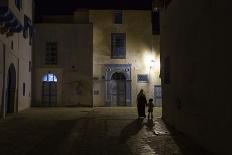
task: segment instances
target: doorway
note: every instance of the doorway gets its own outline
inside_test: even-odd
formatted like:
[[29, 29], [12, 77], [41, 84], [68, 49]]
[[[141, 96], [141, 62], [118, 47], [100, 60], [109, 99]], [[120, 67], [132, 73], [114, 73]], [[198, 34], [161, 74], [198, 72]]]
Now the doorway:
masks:
[[105, 64], [105, 75], [104, 77], [105, 81], [105, 85], [106, 91], [105, 100], [106, 106], [131, 106], [131, 64]]
[[16, 72], [14, 64], [11, 64], [8, 71], [7, 86], [6, 100], [6, 104], [5, 109], [6, 107], [6, 113], [13, 113], [15, 110], [15, 103], [16, 87]]
[[124, 74], [119, 72], [117, 72], [113, 74], [111, 80], [111, 95], [112, 101], [111, 106], [126, 106], [126, 78]]
[[162, 89], [161, 85], [155, 85], [154, 87], [154, 91], [155, 95], [154, 93], [155, 99], [155, 106], [158, 107], [162, 107], [162, 90], [160, 89]]
[[42, 102], [44, 106], [56, 106], [57, 104], [57, 77], [53, 74], [49, 73], [43, 76], [42, 91]]

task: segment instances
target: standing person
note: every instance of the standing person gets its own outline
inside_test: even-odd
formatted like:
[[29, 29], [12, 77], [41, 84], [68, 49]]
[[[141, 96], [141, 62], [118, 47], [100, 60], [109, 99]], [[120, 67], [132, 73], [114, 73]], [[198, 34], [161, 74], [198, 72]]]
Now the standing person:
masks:
[[[154, 104], [153, 103], [153, 99], [150, 98], [148, 104], [147, 103], [148, 109], [148, 119], [151, 117], [152, 120], [153, 118], [153, 110]], [[152, 116], [150, 116], [150, 115], [151, 115]]]
[[137, 105], [138, 113], [138, 117], [144, 117], [145, 118], [146, 117], [145, 112], [145, 107], [147, 103], [146, 97], [143, 90], [142, 88], [137, 96]]

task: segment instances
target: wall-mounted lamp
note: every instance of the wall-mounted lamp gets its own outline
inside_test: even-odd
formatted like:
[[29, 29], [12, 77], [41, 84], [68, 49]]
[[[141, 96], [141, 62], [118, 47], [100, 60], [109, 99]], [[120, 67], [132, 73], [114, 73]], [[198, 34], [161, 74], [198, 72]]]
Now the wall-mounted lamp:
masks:
[[154, 60], [150, 60], [150, 68], [154, 68], [155, 66], [156, 61]]

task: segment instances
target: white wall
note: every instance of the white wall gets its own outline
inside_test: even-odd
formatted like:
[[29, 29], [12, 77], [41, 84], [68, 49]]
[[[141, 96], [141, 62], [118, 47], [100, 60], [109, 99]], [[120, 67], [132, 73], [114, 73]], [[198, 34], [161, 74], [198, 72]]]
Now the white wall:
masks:
[[[30, 107], [31, 99], [30, 95], [31, 91], [31, 74], [29, 71], [29, 61], [31, 61], [31, 45], [29, 45], [29, 38], [25, 39], [23, 36], [22, 32], [20, 33], [15, 33], [11, 36], [7, 37], [6, 36], [5, 34], [0, 34], [0, 39], [1, 51], [2, 49], [2, 44], [6, 44], [6, 57], [5, 62], [6, 60], [5, 69], [6, 72], [5, 77], [5, 89], [7, 89], [7, 77], [8, 71], [10, 64], [14, 64], [16, 70], [17, 82], [16, 86], [17, 86], [16, 91], [18, 91], [16, 94], [16, 98], [15, 103], [15, 108], [18, 103], [18, 109], [14, 109], [17, 111], [23, 110]], [[24, 23], [24, 14], [25, 14], [29, 17], [33, 16], [32, 15], [32, 0], [25, 0], [24, 3], [23, 9], [19, 12], [15, 6], [14, 0], [9, 0], [9, 7], [11, 10], [22, 24]], [[23, 96], [23, 85], [24, 81], [26, 84], [26, 94], [27, 95]], [[11, 44], [12, 40], [14, 46], [12, 50], [11, 48]], [[2, 76], [0, 76], [0, 80], [2, 81]], [[2, 52], [1, 54], [1, 59], [2, 57]], [[2, 68], [2, 63], [1, 66]]]

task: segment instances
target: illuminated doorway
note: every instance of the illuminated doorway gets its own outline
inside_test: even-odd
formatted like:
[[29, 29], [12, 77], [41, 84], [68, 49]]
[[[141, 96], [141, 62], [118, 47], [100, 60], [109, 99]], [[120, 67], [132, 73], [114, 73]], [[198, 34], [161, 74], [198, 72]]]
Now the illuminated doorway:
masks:
[[6, 104], [5, 109], [6, 107], [6, 113], [11, 113], [15, 112], [15, 104], [16, 88], [16, 72], [14, 64], [11, 64], [8, 71], [7, 86], [6, 100]]
[[56, 106], [57, 104], [57, 78], [54, 74], [48, 73], [49, 74], [44, 75], [42, 81], [43, 79], [42, 90], [42, 102], [44, 106]]

